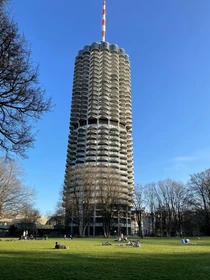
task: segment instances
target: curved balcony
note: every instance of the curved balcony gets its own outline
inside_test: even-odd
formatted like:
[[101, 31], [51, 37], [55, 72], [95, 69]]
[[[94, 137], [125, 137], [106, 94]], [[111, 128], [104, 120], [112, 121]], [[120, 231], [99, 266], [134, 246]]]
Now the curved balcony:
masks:
[[127, 169], [125, 170], [121, 170], [120, 168], [120, 173], [122, 176], [126, 176], [127, 178]]
[[76, 158], [83, 157], [84, 157], [85, 153], [84, 151], [77, 151], [76, 156], [78, 157]]
[[67, 166], [74, 166], [75, 164], [75, 160], [68, 160], [67, 158]]
[[87, 119], [87, 113], [81, 113], [80, 115], [80, 119], [85, 120]]
[[120, 176], [120, 180], [124, 182], [127, 182], [127, 171], [126, 174], [122, 174], [121, 172]]
[[102, 109], [100, 110], [99, 111], [99, 118], [108, 118], [109, 116], [109, 110], [106, 110]]
[[117, 134], [116, 136], [112, 134], [110, 136], [109, 134], [109, 139], [110, 141], [114, 141], [119, 142], [119, 137]]
[[87, 158], [86, 159], [86, 163], [96, 163], [96, 159], [94, 158], [89, 157]]
[[110, 90], [107, 90], [107, 88], [103, 87], [102, 86], [101, 91], [99, 95], [99, 100], [101, 105], [104, 104], [106, 104], [109, 100]]
[[119, 140], [119, 135], [120, 135], [118, 131], [116, 131], [110, 130], [109, 135], [110, 135], [110, 139]]
[[120, 155], [123, 156], [127, 156], [127, 150], [125, 149], [121, 149], [120, 151]]
[[120, 136], [124, 138], [125, 136], [127, 139], [127, 131], [125, 129], [120, 131]]
[[109, 148], [106, 142], [106, 144], [100, 142], [99, 144], [98, 142], [98, 149], [102, 150], [100, 149], [102, 149], [108, 152]]
[[98, 138], [98, 145], [108, 145], [108, 137], [106, 136], [102, 137], [102, 136]]
[[101, 68], [100, 63], [100, 62], [96, 60], [96, 61], [91, 62], [90, 67], [90, 71], [93, 70], [91, 71], [95, 70], [100, 71]]
[[76, 142], [77, 138], [77, 132], [72, 132], [71, 135], [70, 134], [68, 138], [70, 142], [70, 140], [75, 140]]
[[117, 109], [118, 112], [116, 113], [119, 113], [119, 101], [117, 97], [113, 95], [112, 97], [111, 95], [110, 102], [110, 111], [113, 111], [111, 110], [115, 111], [115, 114]]
[[96, 143], [97, 139], [98, 138], [94, 135], [90, 136], [87, 136], [87, 142], [89, 145], [90, 141], [92, 143]]
[[85, 149], [86, 144], [85, 140], [84, 142], [78, 142], [77, 146], [79, 149], [84, 148]]
[[108, 138], [105, 134], [103, 138], [101, 134], [98, 139], [98, 144], [101, 145], [108, 145], [107, 142]]
[[127, 120], [126, 128], [128, 129], [128, 130], [132, 128], [132, 124], [131, 120]]
[[79, 119], [74, 117], [71, 117], [71, 125], [74, 125], [74, 123], [77, 123]]
[[93, 112], [89, 112], [88, 114], [88, 118], [98, 118], [98, 112], [95, 111], [95, 113]]
[[120, 158], [120, 164], [123, 165], [127, 165], [127, 160], [121, 160]]
[[119, 118], [119, 114], [115, 113], [117, 112], [113, 113], [110, 112], [110, 118], [113, 120], [118, 120]]
[[78, 143], [82, 143], [85, 142], [85, 135], [81, 137], [78, 137], [77, 141]]
[[122, 160], [126, 160], [127, 162], [127, 155], [125, 154], [120, 153], [120, 159]]
[[98, 155], [97, 157], [97, 161], [100, 162], [108, 162], [108, 156], [107, 155], [101, 156]]
[[122, 123], [126, 123], [126, 117], [124, 113], [120, 111], [119, 116], [121, 124]]
[[77, 114], [77, 112], [80, 108], [80, 104], [73, 102], [72, 101], [71, 112], [76, 112]]
[[105, 98], [109, 97], [110, 93], [110, 89], [109, 85], [102, 84], [99, 95], [101, 97], [99, 98], [107, 97]]
[[129, 178], [133, 178], [134, 173], [133, 168], [131, 169], [129, 169], [127, 173], [128, 174], [127, 177]]
[[91, 110], [96, 113], [97, 111], [96, 107], [98, 107], [98, 101], [91, 99], [90, 100], [88, 107], [89, 112]]
[[86, 153], [86, 157], [89, 156], [96, 156], [96, 150], [91, 149], [93, 150], [89, 150], [87, 149]]
[[109, 157], [109, 161], [113, 163], [118, 163], [120, 166], [120, 162], [118, 157]]
[[67, 155], [67, 158], [71, 159], [72, 157], [76, 157], [76, 153], [75, 150], [73, 151], [69, 151]]
[[129, 161], [129, 159], [127, 162], [128, 170], [133, 170], [133, 161]]
[[127, 139], [120, 138], [120, 144], [123, 148], [126, 144], [127, 146]]
[[85, 147], [77, 147], [77, 153], [85, 153], [86, 150]]
[[81, 102], [80, 100], [81, 104], [81, 107], [85, 109], [86, 107], [87, 109], [88, 103], [88, 96], [87, 95], [83, 95], [81, 98]]
[[117, 146], [111, 146], [110, 145], [109, 150], [110, 153], [115, 152], [119, 153], [119, 147]]
[[87, 140], [87, 145], [96, 145], [97, 144], [97, 140]]
[[87, 133], [88, 135], [93, 134], [97, 134], [97, 127], [92, 125], [89, 125], [88, 128]]
[[118, 168], [119, 166], [119, 164], [117, 163], [113, 163], [109, 162], [109, 166], [113, 167], [116, 168], [114, 167]]
[[127, 165], [121, 165], [120, 168], [121, 171], [126, 171], [127, 173]]
[[75, 113], [76, 112], [72, 112], [71, 115], [71, 120], [73, 121], [77, 121], [78, 120], [80, 115], [79, 112]]
[[106, 150], [98, 150], [97, 153], [98, 156], [108, 156], [108, 154]]
[[86, 137], [86, 133], [80, 132], [78, 134], [78, 142], [85, 141]]
[[96, 133], [93, 129], [92, 133], [91, 131], [88, 131], [87, 136], [88, 139], [92, 138], [97, 139], [97, 131]]
[[112, 149], [110, 147], [109, 151], [109, 155], [112, 156], [119, 156], [119, 153], [118, 149], [114, 149], [116, 148]]
[[102, 130], [98, 130], [98, 139], [105, 138], [103, 139], [108, 139], [108, 131], [103, 130], [105, 131]]
[[99, 125], [98, 129], [99, 133], [103, 132], [104, 133], [108, 133], [109, 131], [109, 130], [108, 126]]
[[105, 63], [110, 64], [111, 58], [107, 53], [103, 55], [101, 61], [102, 65]]
[[76, 164], [81, 164], [85, 163], [85, 159], [81, 158], [76, 160]]
[[119, 147], [120, 145], [118, 141], [109, 141], [109, 145], [115, 147]]
[[96, 152], [93, 150], [89, 151], [86, 152], [86, 157], [95, 157], [96, 156]]
[[72, 97], [75, 96], [76, 93], [79, 94], [81, 93], [81, 86], [77, 84], [78, 85], [74, 85], [72, 91], [73, 92]]
[[109, 97], [108, 96], [104, 96], [100, 98], [101, 104], [104, 104], [102, 105], [109, 108]]

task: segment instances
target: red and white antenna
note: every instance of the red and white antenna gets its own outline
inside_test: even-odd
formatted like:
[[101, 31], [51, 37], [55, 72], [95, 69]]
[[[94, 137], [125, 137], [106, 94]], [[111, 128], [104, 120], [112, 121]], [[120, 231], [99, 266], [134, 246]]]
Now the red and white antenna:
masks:
[[105, 42], [106, 28], [106, 1], [103, 1], [103, 5], [102, 18], [102, 41]]

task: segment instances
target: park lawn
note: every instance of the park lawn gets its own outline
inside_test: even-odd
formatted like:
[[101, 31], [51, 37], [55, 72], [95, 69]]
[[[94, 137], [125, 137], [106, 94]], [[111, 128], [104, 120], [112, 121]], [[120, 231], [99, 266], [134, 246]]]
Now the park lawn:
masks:
[[[90, 238], [66, 240], [57, 238], [59, 239], [36, 240], [29, 240], [24, 241], [20, 240], [6, 241], [11, 239], [3, 239], [0, 242], [0, 279], [5, 280], [14, 280], [18, 279], [23, 280], [52, 280], [73, 279], [78, 280], [89, 279], [98, 280], [102, 279], [115, 280], [126, 279], [139, 280], [192, 280], [197, 279], [201, 280], [210, 279], [210, 238], [190, 239], [197, 244], [190, 244], [182, 245], [179, 238], [143, 238], [141, 248], [133, 248], [118, 246], [119, 243], [112, 241], [115, 239]], [[70, 247], [66, 250], [54, 250], [55, 240]], [[112, 246], [102, 246], [103, 241], [108, 241], [112, 243]]]

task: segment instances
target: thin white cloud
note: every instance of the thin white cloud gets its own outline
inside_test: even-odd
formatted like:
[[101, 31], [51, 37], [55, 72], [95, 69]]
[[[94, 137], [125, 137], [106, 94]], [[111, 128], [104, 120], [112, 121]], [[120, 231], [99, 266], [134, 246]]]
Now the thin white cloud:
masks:
[[179, 163], [180, 162], [181, 163], [193, 161], [198, 159], [198, 157], [194, 156], [180, 156], [178, 157], [172, 158], [171, 161], [174, 162]]
[[206, 147], [208, 148], [201, 149], [194, 152], [189, 155], [184, 155], [175, 157], [169, 160], [172, 162], [177, 163], [187, 163], [189, 162], [202, 160], [206, 159], [210, 159], [210, 147]]
[[168, 160], [168, 164], [164, 168], [164, 173], [166, 177], [170, 177], [184, 181], [186, 181], [189, 179], [189, 175], [195, 173], [200, 172], [208, 168], [210, 168], [210, 147], [206, 147], [208, 148], [201, 149], [187, 155], [183, 155], [177, 156]]

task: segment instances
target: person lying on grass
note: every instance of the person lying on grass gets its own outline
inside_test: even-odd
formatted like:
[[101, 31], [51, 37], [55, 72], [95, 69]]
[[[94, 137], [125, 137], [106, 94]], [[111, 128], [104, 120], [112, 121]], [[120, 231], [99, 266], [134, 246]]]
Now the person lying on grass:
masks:
[[62, 245], [57, 242], [55, 244], [55, 249], [68, 249], [68, 247], [64, 245]]
[[102, 242], [102, 246], [110, 246], [113, 245], [109, 242]]
[[188, 238], [184, 238], [181, 240], [181, 244], [197, 244], [192, 242], [188, 239]]
[[135, 241], [128, 241], [128, 243], [124, 244], [116, 244], [119, 246], [127, 247], [125, 246], [130, 247], [141, 247], [140, 241], [138, 239], [135, 243]]

